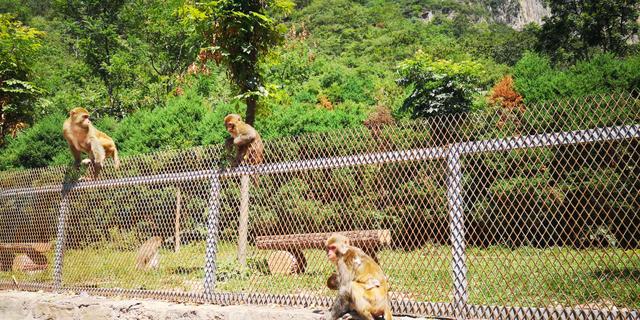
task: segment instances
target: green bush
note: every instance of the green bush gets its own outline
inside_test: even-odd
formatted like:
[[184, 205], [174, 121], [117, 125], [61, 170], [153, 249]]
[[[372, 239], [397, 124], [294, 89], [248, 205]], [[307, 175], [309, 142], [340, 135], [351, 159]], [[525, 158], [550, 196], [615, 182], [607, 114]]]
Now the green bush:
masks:
[[553, 99], [571, 97], [578, 97], [595, 94], [603, 94], [618, 91], [627, 91], [639, 88], [640, 82], [640, 55], [631, 56], [620, 60], [611, 54], [600, 54], [587, 61], [581, 61], [566, 70], [552, 68], [548, 57], [534, 53], [526, 53], [514, 68], [514, 80], [516, 89], [524, 98], [527, 103], [539, 102]]
[[402, 110], [410, 110], [414, 118], [461, 112], [469, 110], [472, 104], [473, 96], [479, 92], [482, 86], [481, 81], [484, 75], [485, 71], [482, 65], [475, 61], [465, 59], [458, 61], [443, 59], [437, 59], [419, 50], [413, 58], [403, 61], [399, 68], [400, 78], [397, 82], [403, 86], [410, 87], [412, 91], [405, 101]]
[[258, 119], [256, 126], [260, 131], [263, 137], [270, 138], [286, 136], [299, 135], [304, 133], [321, 132], [337, 129], [352, 128], [360, 125], [366, 116], [364, 108], [354, 103], [344, 103], [335, 107], [332, 111], [318, 106], [300, 103], [294, 103], [290, 106], [286, 106], [274, 107], [271, 111], [272, 115], [263, 119]]
[[200, 124], [209, 110], [203, 99], [192, 91], [187, 91], [184, 95], [173, 98], [168, 101], [166, 107], [158, 107], [151, 111], [138, 111], [123, 120], [114, 134], [114, 138], [117, 142], [123, 155], [129, 154], [148, 153], [165, 149], [186, 148], [201, 145]]
[[19, 134], [14, 138], [9, 140], [7, 145], [0, 154], [0, 170], [6, 170], [12, 168], [32, 168], [43, 167], [53, 164], [59, 164], [70, 163], [71, 156], [68, 150], [67, 144], [62, 135], [62, 125], [66, 117], [57, 113], [44, 118], [32, 127], [25, 130]]

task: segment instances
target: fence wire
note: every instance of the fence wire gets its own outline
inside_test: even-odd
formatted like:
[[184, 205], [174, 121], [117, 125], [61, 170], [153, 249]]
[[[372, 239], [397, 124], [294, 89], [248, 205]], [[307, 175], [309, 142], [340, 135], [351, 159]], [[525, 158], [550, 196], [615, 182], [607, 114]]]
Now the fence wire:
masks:
[[[512, 109], [495, 106], [482, 111], [433, 117], [427, 120], [381, 125], [266, 141], [264, 164], [229, 168], [221, 145], [124, 158], [118, 171], [109, 162], [98, 180], [78, 182], [78, 173], [64, 166], [0, 173], [0, 288], [74, 290], [106, 295], [126, 295], [227, 304], [242, 303], [270, 303], [328, 307], [336, 293], [324, 285], [333, 270], [321, 247], [330, 232], [344, 232], [359, 246], [375, 257], [389, 277], [394, 313], [463, 318], [542, 319], [639, 319], [640, 307], [640, 100], [636, 92], [564, 100]], [[136, 265], [139, 248], [154, 235], [162, 238], [157, 266], [139, 269]]]

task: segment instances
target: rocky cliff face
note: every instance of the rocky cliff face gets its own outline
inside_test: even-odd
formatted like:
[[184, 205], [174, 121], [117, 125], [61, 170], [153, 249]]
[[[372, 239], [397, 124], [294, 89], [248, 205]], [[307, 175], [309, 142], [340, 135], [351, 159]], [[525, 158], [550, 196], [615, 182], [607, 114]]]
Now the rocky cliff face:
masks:
[[[516, 29], [520, 30], [526, 25], [532, 22], [542, 25], [543, 18], [550, 15], [550, 10], [545, 4], [545, 0], [472, 0], [466, 3], [472, 6], [476, 5], [485, 7], [490, 14], [490, 17], [473, 15], [469, 16], [470, 20], [477, 22], [482, 21], [486, 21], [487, 18], [498, 23], [504, 23]], [[430, 7], [424, 7], [419, 18], [426, 22], [430, 21], [437, 15], [442, 15], [451, 19], [460, 13], [454, 9], [446, 6], [437, 9]], [[467, 0], [456, 0], [462, 2]]]
[[525, 25], [531, 22], [535, 22], [541, 24], [543, 18], [550, 15], [550, 9], [544, 5], [543, 1], [539, 0], [519, 0], [520, 8], [520, 13], [517, 18], [513, 26], [517, 28], [521, 28]]
[[542, 19], [550, 14], [549, 9], [544, 4], [544, 0], [493, 0], [488, 3], [490, 11], [497, 22], [505, 23], [517, 29], [521, 29], [527, 24], [533, 22], [540, 24], [542, 24]]

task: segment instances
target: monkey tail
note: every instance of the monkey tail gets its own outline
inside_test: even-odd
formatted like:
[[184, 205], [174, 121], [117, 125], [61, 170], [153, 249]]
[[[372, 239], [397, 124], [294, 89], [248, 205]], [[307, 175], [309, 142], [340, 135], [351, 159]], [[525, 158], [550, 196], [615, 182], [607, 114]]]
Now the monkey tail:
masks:
[[118, 152], [116, 148], [114, 148], [113, 158], [114, 160], [114, 167], [115, 169], [119, 169], [120, 167], [120, 160], [118, 154]]

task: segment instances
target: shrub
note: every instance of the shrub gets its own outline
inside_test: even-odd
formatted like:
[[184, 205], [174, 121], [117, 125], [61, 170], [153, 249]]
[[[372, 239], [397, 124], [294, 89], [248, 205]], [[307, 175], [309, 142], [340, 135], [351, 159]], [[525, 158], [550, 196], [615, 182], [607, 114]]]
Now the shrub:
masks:
[[158, 107], [151, 111], [142, 110], [134, 113], [122, 121], [113, 137], [118, 143], [123, 154], [147, 153], [163, 149], [187, 148], [201, 144], [200, 126], [199, 125], [207, 114], [208, 110], [203, 99], [189, 89], [184, 95], [173, 98], [168, 101], [166, 107]]
[[599, 54], [588, 60], [579, 62], [575, 65], [565, 70], [552, 68], [549, 58], [535, 53], [527, 53], [516, 65], [514, 69], [515, 87], [524, 97], [526, 103], [545, 101], [557, 98], [576, 97], [595, 94], [603, 94], [616, 91], [626, 91], [637, 89], [640, 82], [640, 55], [633, 56], [623, 59], [616, 58], [611, 54]]
[[44, 118], [32, 127], [25, 130], [19, 134], [14, 138], [9, 140], [7, 145], [0, 154], [0, 170], [6, 170], [12, 168], [29, 168], [44, 167], [51, 164], [57, 164], [68, 163], [72, 160], [67, 148], [67, 144], [62, 135], [62, 125], [66, 116], [59, 114], [54, 114]]
[[406, 98], [401, 110], [411, 110], [414, 118], [431, 116], [435, 115], [468, 111], [472, 103], [472, 98], [474, 94], [480, 91], [480, 80], [484, 71], [482, 65], [472, 60], [462, 60], [458, 62], [444, 59], [435, 59], [429, 55], [419, 51], [413, 58], [403, 61], [399, 68], [400, 78], [397, 82], [403, 86], [411, 87], [411, 95]]

